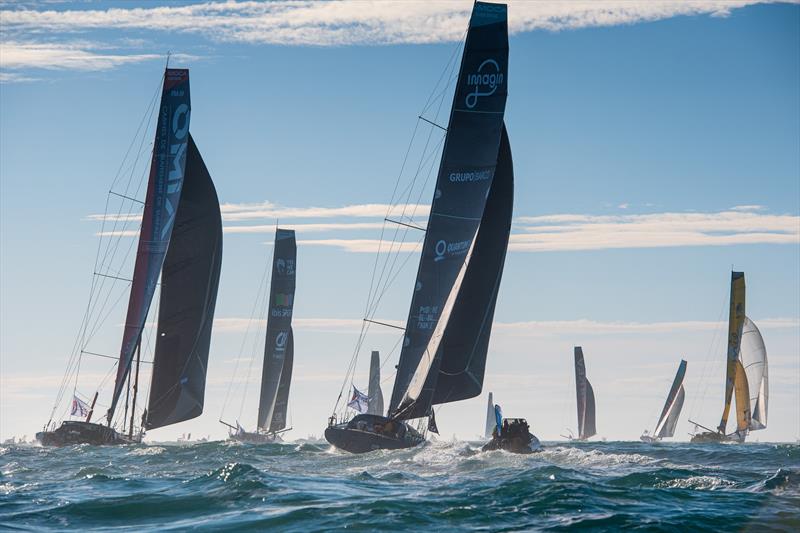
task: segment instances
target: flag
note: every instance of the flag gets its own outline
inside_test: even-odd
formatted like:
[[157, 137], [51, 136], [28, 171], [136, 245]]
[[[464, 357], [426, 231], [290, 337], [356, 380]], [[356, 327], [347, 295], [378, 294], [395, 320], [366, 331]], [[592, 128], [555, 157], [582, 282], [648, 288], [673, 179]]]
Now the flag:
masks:
[[362, 414], [368, 412], [368, 396], [363, 393], [359, 391], [353, 386], [353, 394], [350, 400], [347, 405], [354, 410]]
[[436, 424], [435, 417], [433, 409], [431, 409], [429, 417], [428, 426], [428, 431], [429, 431], [438, 435], [439, 435], [439, 433], [438, 428]]
[[495, 415], [497, 430], [497, 435], [499, 436], [501, 435], [502, 421], [503, 419], [501, 407], [497, 404], [495, 406]]
[[86, 403], [76, 396], [74, 394], [71, 409], [71, 416], [85, 417], [89, 415], [90, 407]]

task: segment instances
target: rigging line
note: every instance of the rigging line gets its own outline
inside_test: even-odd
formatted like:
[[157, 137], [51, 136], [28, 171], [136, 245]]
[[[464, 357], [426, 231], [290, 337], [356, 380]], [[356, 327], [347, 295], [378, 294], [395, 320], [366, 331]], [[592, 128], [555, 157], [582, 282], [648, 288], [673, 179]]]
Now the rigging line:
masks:
[[423, 116], [419, 116], [418, 118], [429, 124], [438, 128], [445, 132], [447, 132], [447, 128], [444, 127], [432, 121], [427, 119]]
[[372, 320], [364, 318], [363, 321], [388, 327], [400, 330], [405, 331], [405, 328], [387, 323], [379, 321]]
[[130, 197], [123, 194], [117, 193], [112, 190], [109, 190], [108, 193], [115, 196], [143, 205], [146, 203], [135, 198]]
[[[109, 359], [113, 360], [117, 360], [119, 358], [116, 356], [112, 356], [110, 355], [93, 352], [86, 350], [81, 350], [81, 354], [89, 355], [97, 357]], [[144, 364], [152, 364], [154, 361], [148, 361], [142, 360], [141, 363]]]
[[724, 292], [721, 307], [717, 320], [717, 325], [714, 329], [711, 342], [704, 361], [700, 380], [698, 385], [705, 387], [701, 396], [693, 395], [690, 413], [693, 419], [702, 410], [709, 386], [710, 385], [708, 375], [709, 367], [716, 371], [717, 367], [716, 363], [717, 357], [716, 355], [718, 338], [721, 339], [720, 332], [723, 328], [721, 325], [725, 309], [728, 296], [727, 292]]

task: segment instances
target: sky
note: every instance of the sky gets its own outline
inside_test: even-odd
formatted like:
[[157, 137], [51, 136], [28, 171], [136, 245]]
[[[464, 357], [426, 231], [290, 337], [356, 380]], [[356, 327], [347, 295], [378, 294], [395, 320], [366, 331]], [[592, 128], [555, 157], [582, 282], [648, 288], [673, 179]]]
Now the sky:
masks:
[[[297, 230], [298, 246], [294, 371], [290, 402], [291, 439], [323, 434], [357, 342], [383, 220], [396, 182], [410, 184], [404, 156], [415, 166], [424, 155], [423, 178], [414, 184], [415, 224], [425, 225], [439, 153], [422, 152], [423, 140], [441, 141], [441, 133], [417, 116], [445, 124], [454, 86], [439, 83], [462, 40], [472, 2], [88, 2], [21, 2], [0, 2], [0, 439], [34, 435], [48, 420], [86, 308], [108, 198], [112, 214], [122, 203], [109, 190], [140, 198], [153, 129], [148, 110], [170, 51], [170, 66], [191, 68], [192, 133], [214, 180], [223, 209], [224, 255], [209, 363], [204, 415], [196, 419], [148, 433], [147, 440], [172, 440], [184, 433], [224, 438], [220, 416], [254, 428], [264, 327], [256, 303], [276, 224]], [[582, 345], [596, 398], [598, 438], [632, 440], [654, 426], [681, 357], [687, 360], [686, 401], [675, 439], [688, 440], [691, 419], [713, 428], [722, 412], [730, 269], [746, 272], [748, 316], [760, 327], [769, 354], [769, 425], [750, 440], [791, 442], [800, 437], [800, 6], [793, 3], [698, 1], [599, 1], [590, 3], [510, 2], [507, 125], [515, 164], [514, 221], [497, 305], [482, 396], [437, 409], [441, 438], [475, 439], [483, 427], [488, 390], [508, 416], [525, 416], [541, 439], [555, 439], [576, 426], [572, 346]], [[408, 311], [420, 235], [410, 234], [400, 256], [402, 266], [382, 301], [375, 318], [401, 325]], [[113, 355], [119, 352], [127, 284], [113, 282], [106, 316], [85, 350]], [[382, 350], [384, 396], [390, 395], [398, 331], [373, 326], [359, 356], [355, 384], [365, 388], [370, 349]], [[99, 405], [108, 405], [113, 384], [105, 378], [113, 361], [84, 355], [76, 391], [89, 398], [101, 383]], [[129, 278], [137, 219], [134, 215], [101, 241], [120, 244], [112, 271]]]

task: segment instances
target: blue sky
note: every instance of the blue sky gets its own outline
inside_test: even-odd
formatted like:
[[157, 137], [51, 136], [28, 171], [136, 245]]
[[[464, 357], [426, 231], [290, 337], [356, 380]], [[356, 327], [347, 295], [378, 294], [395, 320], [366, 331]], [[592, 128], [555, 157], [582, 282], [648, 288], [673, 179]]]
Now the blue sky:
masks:
[[[172, 65], [191, 68], [192, 133], [215, 180], [225, 217], [225, 251], [204, 416], [151, 434], [150, 439], [168, 439], [185, 432], [223, 437], [218, 418], [237, 359], [247, 359], [253, 350], [239, 351], [261, 273], [270, 256], [274, 222], [297, 229], [299, 245], [296, 308], [296, 369], [291, 399], [292, 437], [322, 433], [356, 341], [383, 213], [420, 112], [463, 34], [471, 2], [340, 3], [307, 5], [156, 3], [1, 3], [0, 90], [0, 438], [33, 433], [47, 420], [86, 302], [100, 225], [106, 194], [159, 82], [167, 50], [173, 53]], [[794, 440], [800, 433], [800, 10], [797, 4], [600, 2], [587, 6], [542, 2], [511, 2], [508, 122], [516, 179], [514, 228], [496, 315], [485, 384], [509, 416], [526, 416], [541, 437], [553, 438], [575, 424], [571, 346], [582, 344], [598, 404], [598, 434], [610, 439], [633, 438], [654, 422], [681, 356], [688, 360], [686, 404], [677, 434], [682, 439], [690, 429], [687, 416], [710, 425], [717, 423], [722, 404], [725, 319], [731, 265], [746, 272], [748, 314], [762, 329], [770, 359], [771, 404], [768, 429], [752, 436], [764, 440]], [[442, 408], [436, 417], [445, 436], [473, 437], [482, 428], [485, 396]], [[377, 316], [400, 321], [406, 316], [416, 261], [413, 257], [390, 289]], [[117, 353], [124, 309], [119, 307], [87, 350]], [[109, 364], [103, 360], [87, 360], [78, 391], [90, 396]], [[397, 334], [376, 330], [366, 343], [388, 354]], [[253, 426], [256, 408], [254, 370], [241, 423]], [[438, 120], [445, 122], [453, 92], [447, 90]], [[419, 197], [425, 205], [433, 195], [430, 181]], [[238, 400], [225, 410], [228, 418], [239, 415]], [[360, 357], [362, 383], [369, 357]], [[243, 390], [241, 367], [234, 389]]]

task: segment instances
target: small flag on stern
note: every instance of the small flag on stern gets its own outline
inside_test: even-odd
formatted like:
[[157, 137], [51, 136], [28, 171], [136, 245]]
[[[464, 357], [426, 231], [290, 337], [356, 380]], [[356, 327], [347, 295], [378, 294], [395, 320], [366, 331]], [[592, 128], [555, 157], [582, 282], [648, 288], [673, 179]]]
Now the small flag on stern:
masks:
[[360, 413], [366, 413], [368, 409], [368, 396], [365, 394], [359, 391], [353, 386], [353, 394], [350, 400], [347, 405], [351, 408]]
[[88, 405], [74, 394], [71, 409], [71, 416], [86, 417], [89, 413], [90, 409]]

